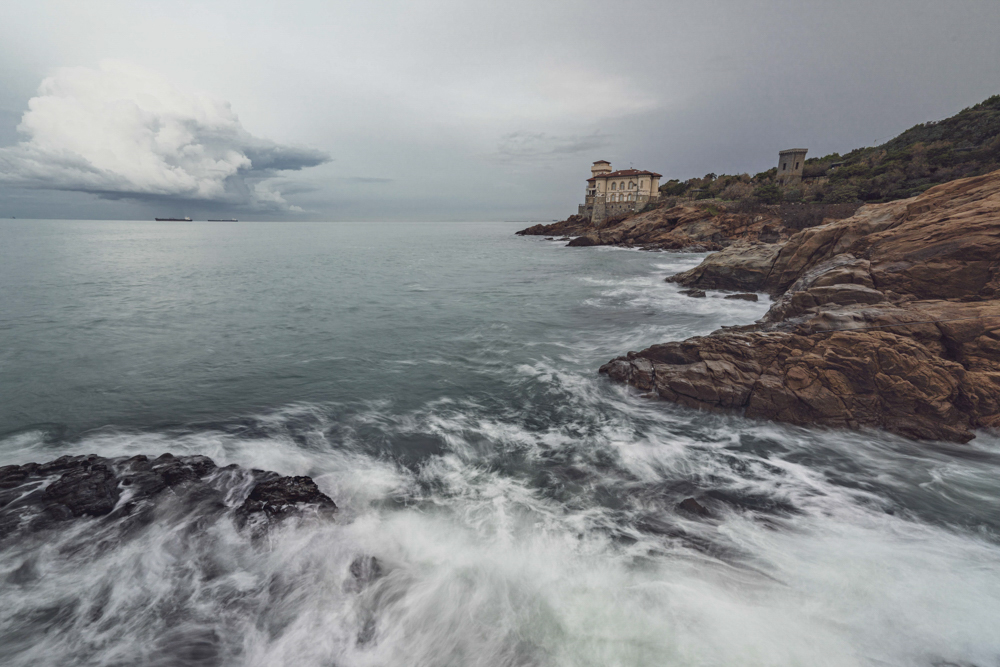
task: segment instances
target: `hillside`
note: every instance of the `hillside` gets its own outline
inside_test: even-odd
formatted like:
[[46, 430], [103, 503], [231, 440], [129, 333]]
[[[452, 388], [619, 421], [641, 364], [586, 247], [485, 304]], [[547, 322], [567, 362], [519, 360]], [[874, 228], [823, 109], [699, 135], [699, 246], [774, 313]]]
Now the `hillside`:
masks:
[[660, 186], [661, 195], [672, 205], [672, 198], [695, 199], [719, 199], [725, 201], [756, 201], [773, 205], [782, 201], [811, 203], [882, 202], [914, 196], [935, 185], [960, 178], [981, 175], [1000, 168], [1000, 95], [996, 95], [945, 120], [917, 125], [880, 146], [856, 149], [844, 155], [834, 154], [806, 159], [803, 183], [784, 186], [775, 183], [776, 168], [754, 175], [709, 175], [684, 181], [672, 180]]

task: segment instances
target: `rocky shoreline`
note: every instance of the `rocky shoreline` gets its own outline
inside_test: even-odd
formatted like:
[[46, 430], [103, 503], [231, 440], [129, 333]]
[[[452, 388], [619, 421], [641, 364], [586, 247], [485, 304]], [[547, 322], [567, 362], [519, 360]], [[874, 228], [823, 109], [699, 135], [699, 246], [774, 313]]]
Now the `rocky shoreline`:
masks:
[[98, 456], [64, 456], [49, 462], [0, 467], [0, 543], [20, 539], [31, 534], [58, 528], [73, 520], [93, 518], [100, 524], [94, 529], [113, 533], [115, 539], [121, 539], [165, 516], [184, 517], [184, 521], [214, 521], [229, 517], [238, 528], [258, 534], [269, 527], [292, 517], [330, 517], [338, 510], [334, 501], [320, 491], [312, 479], [304, 476], [289, 477], [257, 469], [247, 470], [234, 465], [219, 467], [208, 457], [163, 455], [152, 459], [143, 455], [110, 459]]
[[1000, 428], [1000, 177], [999, 172], [938, 185], [913, 198], [863, 207], [852, 217], [812, 227], [770, 243], [751, 238], [707, 257], [698, 267], [666, 279], [690, 289], [769, 293], [776, 300], [764, 318], [754, 325], [725, 328], [710, 335], [652, 346], [610, 361], [599, 372], [668, 400], [701, 409], [741, 411], [745, 416], [805, 425], [854, 428], [878, 427], [913, 438], [967, 442], [977, 429]]
[[620, 220], [610, 221], [595, 229], [587, 218], [572, 215], [567, 220], [546, 225], [538, 224], [515, 233], [524, 236], [534, 235], [558, 237], [563, 236], [574, 237], [568, 242], [568, 247], [584, 247], [602, 245], [641, 248], [651, 250], [685, 250], [696, 252], [720, 250], [736, 243], [743, 244], [749, 243], [772, 244], [787, 240], [792, 232], [783, 225], [780, 218], [773, 213], [759, 214], [735, 213], [717, 209], [711, 205], [699, 206], [689, 204], [655, 209]]

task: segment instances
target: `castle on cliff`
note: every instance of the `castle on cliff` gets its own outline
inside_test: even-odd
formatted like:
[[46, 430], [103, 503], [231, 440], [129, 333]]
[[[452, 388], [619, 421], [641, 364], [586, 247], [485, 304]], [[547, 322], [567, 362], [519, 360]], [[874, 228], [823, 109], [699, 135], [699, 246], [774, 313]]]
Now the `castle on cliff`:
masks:
[[592, 164], [592, 177], [587, 180], [585, 203], [579, 206], [579, 215], [589, 218], [593, 225], [599, 225], [609, 218], [634, 212], [641, 210], [649, 202], [659, 198], [659, 180], [662, 175], [654, 172], [631, 169], [613, 171], [610, 162], [600, 159]]

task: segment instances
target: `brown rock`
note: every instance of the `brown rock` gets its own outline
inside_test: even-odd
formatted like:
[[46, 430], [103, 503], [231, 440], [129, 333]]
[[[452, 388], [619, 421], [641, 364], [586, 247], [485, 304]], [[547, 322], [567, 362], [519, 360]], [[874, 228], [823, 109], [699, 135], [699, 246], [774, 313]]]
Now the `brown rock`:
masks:
[[782, 248], [782, 244], [760, 245], [751, 245], [742, 244], [731, 246], [722, 251], [708, 256], [697, 268], [666, 278], [667, 282], [677, 282], [684, 286], [705, 289], [721, 289], [747, 291], [761, 291]]
[[1000, 248], [1000, 171], [982, 176], [958, 180], [937, 186], [916, 197], [885, 204], [864, 206], [852, 217], [806, 229], [790, 237], [786, 243], [747, 250], [732, 248], [707, 258], [701, 266], [670, 278], [688, 287], [766, 291], [774, 295], [783, 293], [812, 269], [843, 255], [839, 271], [829, 272], [826, 285], [852, 282], [921, 299], [940, 298], [991, 297], [1000, 286], [998, 259]]
[[576, 236], [569, 246], [615, 245], [670, 250], [686, 249], [702, 251], [719, 250], [734, 243], [774, 243], [788, 239], [789, 233], [775, 214], [755, 215], [727, 212], [704, 206], [686, 205], [657, 209], [596, 226], [580, 216], [571, 216], [567, 220], [547, 225], [538, 225], [519, 231], [518, 235], [554, 235], [563, 234]]
[[589, 219], [583, 217], [578, 215], [574, 215], [563, 221], [549, 224], [537, 224], [515, 233], [523, 236], [530, 235], [546, 236], [577, 235], [583, 233], [588, 230], [592, 229]]
[[855, 216], [802, 231], [781, 244], [754, 247], [734, 246], [709, 257], [698, 267], [671, 279], [692, 288], [763, 289], [778, 297], [760, 324], [717, 332], [708, 336], [654, 346], [607, 363], [600, 372], [684, 405], [706, 409], [739, 409], [748, 417], [831, 427], [878, 427], [915, 438], [968, 441], [974, 429], [1000, 427], [1000, 300], [995, 299], [1000, 282], [1000, 172], [940, 185], [913, 199], [861, 208]]

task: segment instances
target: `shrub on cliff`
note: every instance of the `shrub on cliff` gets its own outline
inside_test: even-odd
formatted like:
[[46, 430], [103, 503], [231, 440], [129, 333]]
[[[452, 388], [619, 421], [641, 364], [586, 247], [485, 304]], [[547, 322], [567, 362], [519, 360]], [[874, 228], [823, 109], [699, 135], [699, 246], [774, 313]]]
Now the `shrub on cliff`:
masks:
[[824, 197], [823, 201], [830, 204], [853, 202], [857, 201], [859, 197], [859, 191], [856, 186], [848, 184], [843, 184], [836, 187], [828, 194]]
[[1000, 168], [1000, 94], [942, 121], [919, 124], [880, 146], [860, 148], [843, 155], [837, 153], [806, 159], [802, 184], [776, 184], [777, 168], [771, 168], [752, 177], [710, 174], [684, 182], [674, 179], [660, 187], [662, 195], [700, 199], [717, 198], [734, 201], [752, 198], [764, 204], [774, 204], [795, 198], [794, 191], [800, 192], [802, 200], [812, 203], [882, 202], [914, 196], [938, 184], [961, 178], [989, 173]]
[[781, 202], [784, 197], [781, 187], [776, 184], [770, 183], [758, 187], [753, 190], [753, 197], [764, 204], [776, 204]]
[[681, 182], [677, 179], [673, 179], [668, 181], [659, 187], [660, 196], [682, 196], [687, 191], [688, 187], [687, 183]]

